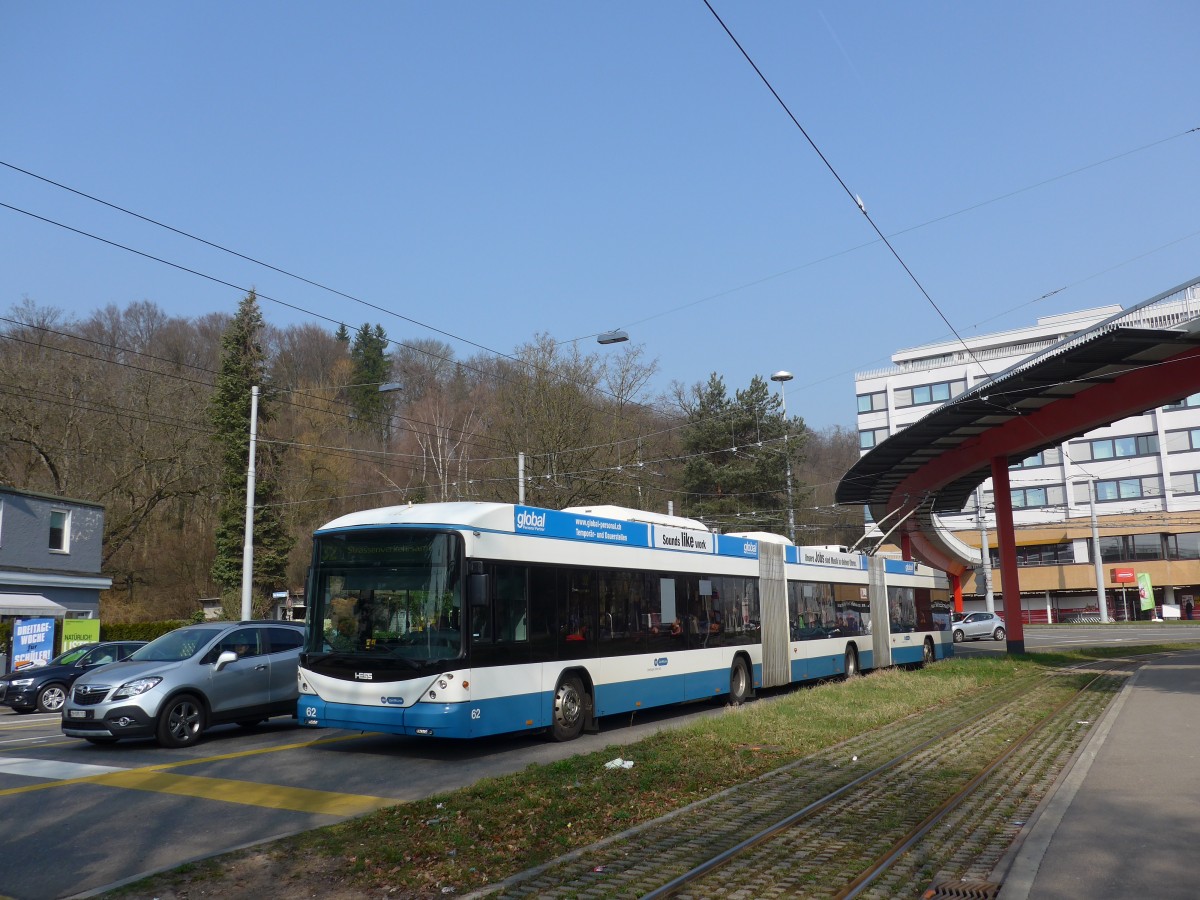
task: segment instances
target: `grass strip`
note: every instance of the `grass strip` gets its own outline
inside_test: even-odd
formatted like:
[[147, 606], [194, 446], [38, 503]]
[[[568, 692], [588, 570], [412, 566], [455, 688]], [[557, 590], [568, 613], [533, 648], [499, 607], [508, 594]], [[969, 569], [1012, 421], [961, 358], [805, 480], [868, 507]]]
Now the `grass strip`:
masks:
[[[500, 777], [484, 779], [464, 789], [390, 807], [339, 824], [282, 840], [261, 849], [228, 854], [132, 884], [106, 896], [189, 896], [220, 894], [222, 880], [238, 859], [250, 853], [266, 854], [279, 879], [310, 890], [319, 884], [396, 897], [428, 897], [464, 893], [529, 868], [908, 715], [952, 703], [1048, 669], [1103, 659], [1187, 649], [1167, 644], [1136, 647], [1104, 647], [1057, 653], [951, 659], [914, 672], [891, 668], [869, 676], [793, 690], [644, 738]], [[605, 763], [618, 756], [635, 762], [632, 768], [605, 769]]]

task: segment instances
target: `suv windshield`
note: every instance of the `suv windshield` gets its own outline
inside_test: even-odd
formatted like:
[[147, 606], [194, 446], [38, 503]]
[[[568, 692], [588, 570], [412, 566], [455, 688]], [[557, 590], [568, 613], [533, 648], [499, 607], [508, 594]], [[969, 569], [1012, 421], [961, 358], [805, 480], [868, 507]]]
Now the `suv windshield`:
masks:
[[135, 651], [128, 659], [139, 661], [179, 661], [192, 657], [223, 630], [225, 626], [198, 626], [179, 629], [165, 634]]

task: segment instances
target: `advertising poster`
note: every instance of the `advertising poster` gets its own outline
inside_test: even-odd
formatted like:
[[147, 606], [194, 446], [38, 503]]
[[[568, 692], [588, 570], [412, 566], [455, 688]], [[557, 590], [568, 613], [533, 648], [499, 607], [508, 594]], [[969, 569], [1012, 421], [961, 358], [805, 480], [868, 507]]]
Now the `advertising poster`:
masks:
[[1149, 573], [1137, 573], [1137, 579], [1140, 607], [1143, 610], [1149, 610], [1154, 609], [1155, 605], [1152, 585]]
[[68, 619], [63, 620], [63, 634], [61, 648], [63, 652], [86, 643], [91, 643], [99, 641], [100, 627], [99, 619]]
[[55, 620], [51, 618], [18, 620], [13, 625], [13, 670], [31, 666], [45, 665], [53, 656]]

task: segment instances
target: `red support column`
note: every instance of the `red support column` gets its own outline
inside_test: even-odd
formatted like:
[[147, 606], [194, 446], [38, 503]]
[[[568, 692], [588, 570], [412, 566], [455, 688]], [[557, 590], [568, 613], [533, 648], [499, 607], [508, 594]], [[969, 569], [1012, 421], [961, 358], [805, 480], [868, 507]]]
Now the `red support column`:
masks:
[[962, 581], [960, 576], [956, 574], [948, 574], [949, 579], [953, 595], [953, 612], [963, 613], [963, 604]]
[[909, 561], [913, 560], [911, 534], [906, 530], [901, 532], [901, 555], [903, 560]]
[[997, 543], [999, 551], [1005, 626], [1009, 653], [1024, 653], [1021, 595], [1015, 549], [1015, 533], [1012, 509], [1007, 456], [996, 456], [991, 458], [991, 473], [997, 531]]

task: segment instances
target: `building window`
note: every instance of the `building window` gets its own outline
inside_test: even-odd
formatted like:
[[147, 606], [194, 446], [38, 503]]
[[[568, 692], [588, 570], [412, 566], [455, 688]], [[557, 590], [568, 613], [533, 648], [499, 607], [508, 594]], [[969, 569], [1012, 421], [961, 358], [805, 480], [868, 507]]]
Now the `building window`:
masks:
[[52, 510], [50, 514], [49, 549], [56, 552], [68, 552], [70, 537], [70, 512], [62, 510]]
[[1162, 408], [1167, 411], [1181, 410], [1200, 406], [1200, 394], [1193, 394], [1176, 403], [1166, 405]]
[[1167, 558], [1174, 560], [1200, 560], [1200, 533], [1166, 534]]
[[920, 405], [937, 404], [946, 402], [966, 389], [966, 383], [965, 379], [942, 382], [897, 389], [893, 392], [896, 409]]
[[859, 432], [860, 446], [860, 450], [865, 450], [870, 449], [876, 446], [888, 437], [889, 431], [885, 428], [879, 429], [868, 429]]
[[1162, 496], [1162, 484], [1160, 476], [1148, 476], [1117, 479], [1096, 480], [1096, 496], [1097, 502], [1110, 502]]
[[1019, 462], [1009, 466], [1010, 470], [1033, 468], [1054, 465], [1059, 465], [1061, 462], [1061, 449], [1056, 447], [1046, 449], [1039, 453], [1026, 458]]
[[[1040, 566], [1051, 566], [1074, 563], [1073, 547], [1070, 542], [1054, 544], [1021, 546], [1016, 547], [1016, 562], [1019, 567]], [[992, 567], [997, 570], [1000, 565], [999, 550], [991, 550]]]
[[1032, 487], [1011, 489], [1010, 492], [1013, 509], [1023, 509], [1065, 505], [1065, 488], [1061, 485], [1051, 485], [1043, 487]]
[[859, 414], [886, 410], [886, 392], [872, 392], [874, 393], [861, 394], [857, 396], [858, 404], [858, 410]]
[[1157, 560], [1164, 558], [1164, 546], [1163, 534], [1149, 534], [1123, 535], [1102, 537], [1100, 541], [1101, 561], [1106, 562], [1119, 562]]
[[1194, 472], [1186, 472], [1182, 473], [1174, 473], [1171, 477], [1171, 489], [1175, 495], [1200, 493], [1200, 487], [1198, 484], [1197, 477], [1200, 473]]
[[1121, 437], [1074, 442], [1070, 446], [1072, 459], [1077, 462], [1155, 455], [1160, 450], [1156, 433]]
[[1200, 428], [1181, 430], [1171, 430], [1166, 433], [1166, 441], [1168, 454], [1200, 449]]

